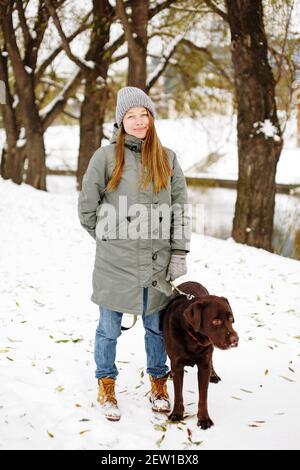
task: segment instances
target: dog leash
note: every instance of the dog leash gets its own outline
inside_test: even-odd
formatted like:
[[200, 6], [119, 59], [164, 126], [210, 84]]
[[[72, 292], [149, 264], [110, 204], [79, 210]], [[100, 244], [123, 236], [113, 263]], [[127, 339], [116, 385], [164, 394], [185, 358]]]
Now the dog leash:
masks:
[[182, 295], [183, 295], [189, 300], [191, 300], [196, 297], [192, 294], [189, 294], [185, 293], [178, 288], [174, 283], [173, 281], [170, 281], [171, 286], [178, 292]]
[[[183, 295], [189, 300], [191, 300], [196, 297], [192, 294], [189, 294], [185, 293], [182, 291], [177, 287], [176, 286], [173, 281], [170, 281], [171, 286], [182, 295]], [[134, 326], [137, 321], [137, 315], [134, 315], [132, 326], [128, 327], [121, 326], [121, 331], [125, 331], [130, 329]]]

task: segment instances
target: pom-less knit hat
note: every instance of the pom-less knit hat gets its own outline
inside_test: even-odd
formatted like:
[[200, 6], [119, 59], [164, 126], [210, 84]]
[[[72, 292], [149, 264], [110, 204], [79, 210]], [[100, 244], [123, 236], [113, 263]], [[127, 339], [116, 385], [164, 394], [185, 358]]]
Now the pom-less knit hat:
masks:
[[117, 97], [116, 116], [116, 121], [119, 128], [120, 128], [124, 116], [129, 109], [133, 107], [144, 107], [149, 110], [155, 119], [155, 108], [154, 104], [150, 98], [144, 91], [136, 87], [124, 87], [118, 91]]

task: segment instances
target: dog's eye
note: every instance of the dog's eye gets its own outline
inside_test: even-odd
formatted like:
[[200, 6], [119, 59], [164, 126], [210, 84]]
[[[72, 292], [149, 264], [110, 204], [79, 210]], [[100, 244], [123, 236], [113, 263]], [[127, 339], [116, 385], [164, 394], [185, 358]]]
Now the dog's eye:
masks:
[[213, 321], [212, 319], [212, 324], [215, 326], [219, 326], [223, 323], [221, 319], [214, 319]]

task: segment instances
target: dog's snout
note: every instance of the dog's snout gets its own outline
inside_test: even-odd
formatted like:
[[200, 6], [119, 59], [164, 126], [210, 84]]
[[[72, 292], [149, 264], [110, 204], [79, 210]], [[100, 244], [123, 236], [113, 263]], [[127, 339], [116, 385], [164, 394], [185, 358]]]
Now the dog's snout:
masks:
[[230, 346], [232, 347], [236, 347], [238, 346], [239, 338], [237, 334], [231, 334], [230, 337]]

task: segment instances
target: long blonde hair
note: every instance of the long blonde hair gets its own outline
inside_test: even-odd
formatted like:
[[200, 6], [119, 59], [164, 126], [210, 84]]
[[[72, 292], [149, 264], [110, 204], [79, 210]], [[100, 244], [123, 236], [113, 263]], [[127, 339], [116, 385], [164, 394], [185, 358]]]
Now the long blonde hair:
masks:
[[[171, 168], [167, 153], [164, 149], [157, 135], [154, 124], [154, 120], [150, 112], [147, 110], [149, 121], [149, 125], [145, 139], [142, 148], [142, 152], [141, 156], [142, 160], [142, 173], [139, 185], [139, 189], [146, 189], [152, 180], [153, 183], [154, 192], [158, 193], [162, 189], [167, 188], [168, 183], [168, 179], [172, 174], [172, 168]], [[112, 177], [109, 181], [106, 187], [106, 191], [114, 191], [118, 186], [120, 182], [125, 162], [125, 137], [126, 133], [122, 122], [120, 131], [116, 142], [115, 165], [112, 173]]]

